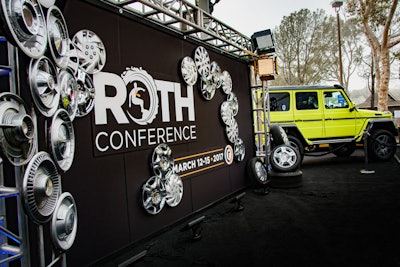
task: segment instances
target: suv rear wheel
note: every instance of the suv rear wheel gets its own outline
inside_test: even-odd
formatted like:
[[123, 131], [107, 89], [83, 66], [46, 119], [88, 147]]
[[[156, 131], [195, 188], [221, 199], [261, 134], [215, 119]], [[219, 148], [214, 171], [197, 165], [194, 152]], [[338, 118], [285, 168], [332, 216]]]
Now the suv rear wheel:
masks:
[[381, 161], [385, 161], [391, 159], [394, 155], [396, 151], [396, 142], [395, 138], [392, 133], [384, 129], [378, 129], [371, 134], [368, 138], [368, 153], [370, 158]]

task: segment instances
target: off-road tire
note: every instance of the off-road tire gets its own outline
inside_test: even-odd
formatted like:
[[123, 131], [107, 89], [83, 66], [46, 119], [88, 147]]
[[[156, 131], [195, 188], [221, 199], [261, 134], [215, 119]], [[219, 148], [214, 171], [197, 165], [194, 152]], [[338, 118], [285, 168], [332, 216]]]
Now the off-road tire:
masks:
[[392, 133], [387, 130], [383, 129], [376, 129], [371, 135], [367, 137], [367, 141], [368, 157], [373, 160], [382, 161], [386, 161], [391, 159], [394, 155], [396, 151], [396, 140]]
[[[257, 157], [250, 158], [247, 164], [247, 171], [249, 176], [255, 181], [259, 184], [264, 186], [265, 185], [269, 183], [269, 177], [268, 172], [264, 164], [261, 159]], [[263, 167], [263, 170], [259, 169]]]
[[290, 172], [297, 169], [299, 166], [301, 162], [301, 158], [300, 153], [297, 149], [291, 146], [285, 144], [275, 147], [271, 152], [270, 159], [270, 163], [273, 170], [281, 172]]
[[269, 181], [270, 179], [269, 186], [272, 188], [285, 188], [283, 189], [301, 187], [302, 185], [302, 172], [301, 170], [297, 170], [292, 172], [276, 172], [272, 170], [272, 171], [269, 172]]

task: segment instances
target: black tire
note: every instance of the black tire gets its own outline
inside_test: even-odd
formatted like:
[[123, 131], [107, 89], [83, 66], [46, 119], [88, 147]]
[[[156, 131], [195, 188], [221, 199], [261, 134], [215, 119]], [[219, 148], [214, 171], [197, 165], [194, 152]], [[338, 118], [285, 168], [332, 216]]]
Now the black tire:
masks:
[[270, 125], [270, 132], [272, 139], [274, 147], [275, 146], [283, 145], [284, 144], [289, 145], [289, 140], [287, 135], [283, 128], [277, 123], [273, 123], [275, 124]]
[[304, 157], [304, 147], [301, 141], [295, 136], [289, 134], [288, 137], [289, 141], [289, 145], [295, 148], [299, 151], [300, 155], [301, 163]]
[[349, 156], [355, 151], [356, 147], [356, 143], [355, 142], [351, 142], [349, 143], [340, 143], [330, 144], [330, 148], [332, 151], [332, 153], [339, 157], [345, 157]]
[[302, 173], [301, 169], [293, 172], [278, 172], [270, 171], [269, 173], [269, 177], [270, 183], [269, 181], [269, 186], [273, 188], [286, 188], [284, 189], [291, 188], [296, 188], [302, 186]]
[[396, 149], [396, 139], [392, 133], [384, 129], [378, 129], [372, 133], [372, 135], [367, 137], [368, 157], [374, 160], [382, 161], [386, 161], [391, 159], [395, 155]]
[[283, 144], [276, 147], [271, 151], [270, 160], [271, 167], [276, 171], [285, 172], [290, 172], [297, 169], [301, 163], [301, 159], [299, 151], [295, 148], [294, 147]]
[[249, 176], [255, 180], [258, 184], [265, 185], [269, 183], [269, 178], [267, 170], [264, 164], [261, 159], [257, 157], [254, 157], [249, 160], [247, 164], [247, 168]]

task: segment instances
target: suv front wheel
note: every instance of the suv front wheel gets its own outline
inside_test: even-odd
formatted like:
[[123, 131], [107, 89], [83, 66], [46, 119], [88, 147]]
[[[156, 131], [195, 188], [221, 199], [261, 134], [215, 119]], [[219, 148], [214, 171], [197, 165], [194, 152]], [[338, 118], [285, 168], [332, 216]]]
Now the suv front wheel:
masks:
[[395, 138], [392, 133], [384, 129], [378, 129], [372, 133], [372, 135], [368, 137], [368, 148], [369, 158], [381, 161], [385, 161], [391, 159], [394, 155], [396, 151], [396, 142]]

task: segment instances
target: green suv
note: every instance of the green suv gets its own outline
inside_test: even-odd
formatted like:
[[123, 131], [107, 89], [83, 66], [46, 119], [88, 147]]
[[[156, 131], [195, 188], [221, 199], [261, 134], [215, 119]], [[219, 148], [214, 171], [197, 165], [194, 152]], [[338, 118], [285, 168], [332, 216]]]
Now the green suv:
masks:
[[357, 144], [364, 144], [364, 139], [366, 135], [368, 157], [377, 160], [390, 160], [396, 152], [396, 136], [398, 132], [393, 122], [391, 113], [359, 109], [350, 100], [343, 87], [336, 85], [334, 86], [283, 86], [269, 87], [270, 117], [270, 123], [279, 123], [287, 134], [291, 145], [296, 148], [302, 155], [323, 149], [329, 148], [331, 152], [338, 156], [347, 156], [353, 153], [356, 148]]

